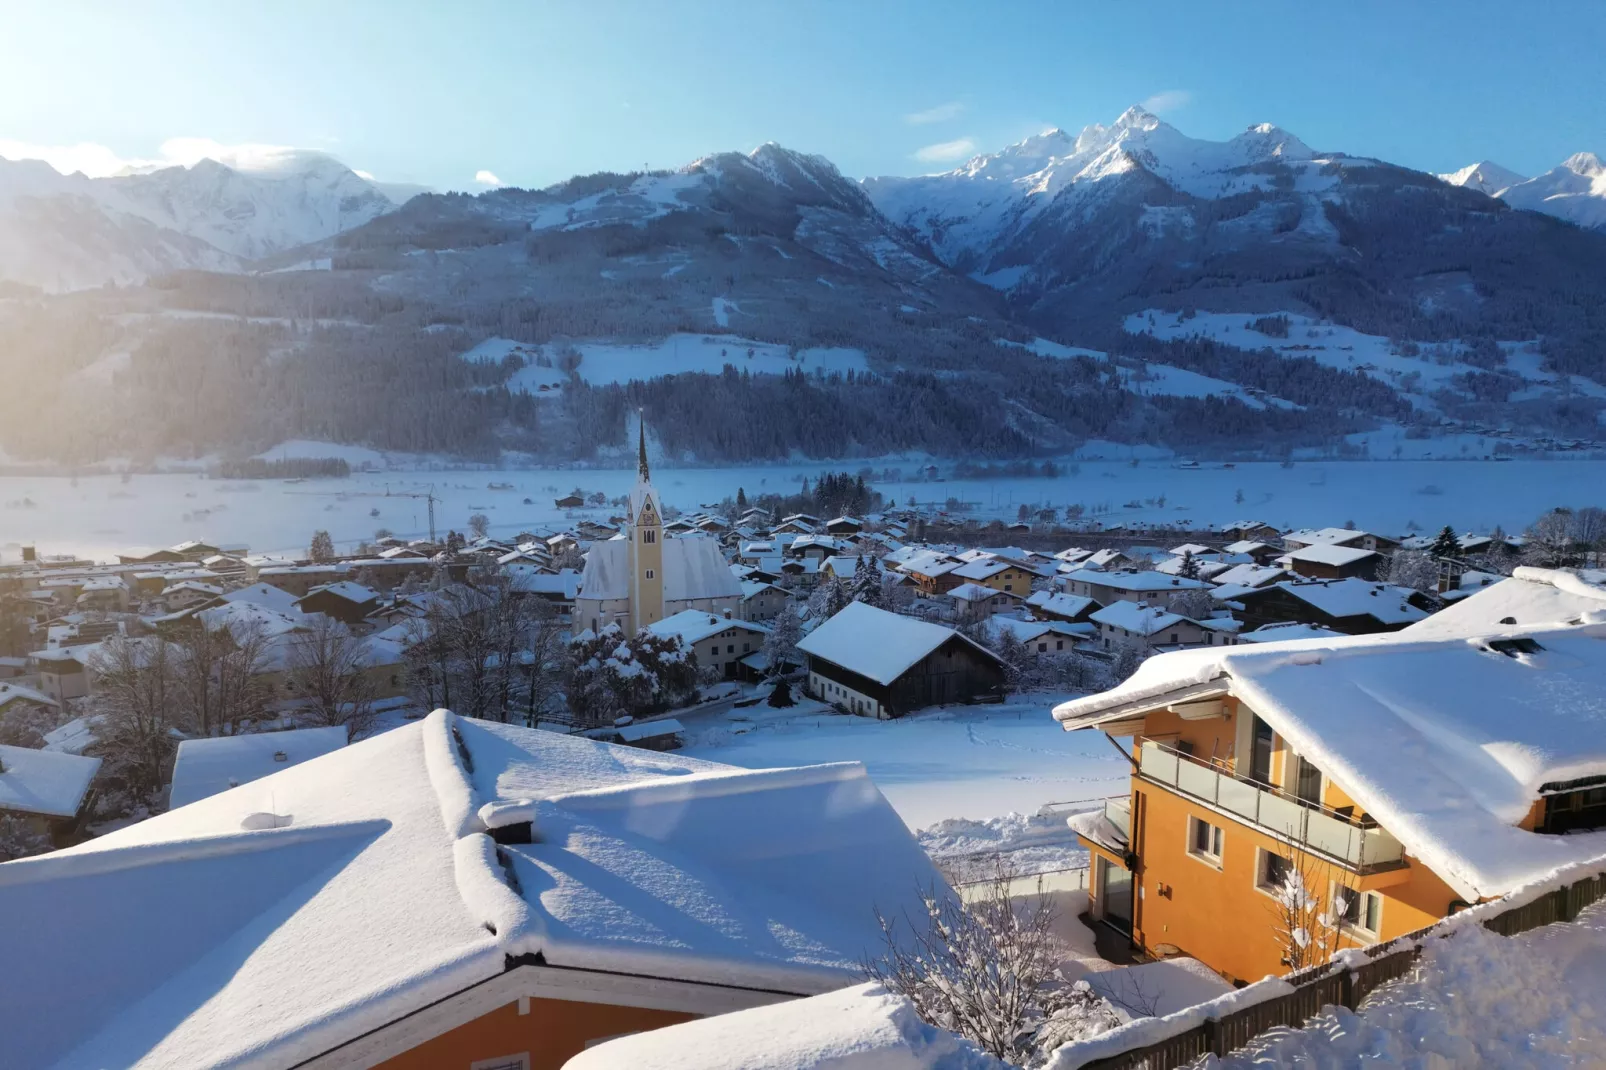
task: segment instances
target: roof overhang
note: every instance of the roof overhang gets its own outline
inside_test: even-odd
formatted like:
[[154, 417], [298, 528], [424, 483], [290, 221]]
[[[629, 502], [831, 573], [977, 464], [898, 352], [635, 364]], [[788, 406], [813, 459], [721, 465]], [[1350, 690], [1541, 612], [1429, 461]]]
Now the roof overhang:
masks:
[[1208, 682], [1191, 685], [1158, 695], [1135, 699], [1060, 721], [1065, 731], [1098, 728], [1112, 734], [1132, 734], [1115, 730], [1123, 721], [1138, 724], [1150, 713], [1169, 709], [1185, 719], [1199, 719], [1220, 714], [1224, 710], [1219, 700], [1232, 695], [1231, 680], [1224, 676]]

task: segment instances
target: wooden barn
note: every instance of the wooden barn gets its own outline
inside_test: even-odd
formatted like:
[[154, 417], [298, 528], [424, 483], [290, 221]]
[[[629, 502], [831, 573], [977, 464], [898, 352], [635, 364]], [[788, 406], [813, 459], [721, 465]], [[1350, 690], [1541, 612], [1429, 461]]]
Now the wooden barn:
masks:
[[825, 622], [797, 644], [807, 661], [809, 695], [864, 716], [891, 718], [931, 705], [996, 699], [1002, 695], [1005, 668], [996, 655], [954, 630], [854, 602]]

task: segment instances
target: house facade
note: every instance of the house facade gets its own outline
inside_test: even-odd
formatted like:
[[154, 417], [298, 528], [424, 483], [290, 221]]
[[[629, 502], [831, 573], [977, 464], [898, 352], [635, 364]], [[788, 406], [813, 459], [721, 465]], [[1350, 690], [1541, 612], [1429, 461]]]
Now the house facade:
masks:
[[[1170, 653], [1152, 659], [1114, 691], [1062, 704], [1054, 714], [1068, 730], [1096, 730], [1130, 740], [1130, 789], [1097, 812], [1073, 817], [1073, 827], [1092, 855], [1091, 914], [1155, 957], [1190, 954], [1233, 981], [1250, 981], [1410, 932], [1476, 902], [1497, 897], [1559, 865], [1606, 853], [1606, 830], [1606, 815], [1606, 739], [1584, 729], [1573, 708], [1547, 700], [1539, 690], [1606, 687], [1605, 625], [1584, 625], [1497, 637], [1461, 636], [1420, 640], [1389, 634]], [[1331, 923], [1308, 922], [1309, 951], [1292, 939], [1284, 908], [1290, 886], [1299, 888]]]

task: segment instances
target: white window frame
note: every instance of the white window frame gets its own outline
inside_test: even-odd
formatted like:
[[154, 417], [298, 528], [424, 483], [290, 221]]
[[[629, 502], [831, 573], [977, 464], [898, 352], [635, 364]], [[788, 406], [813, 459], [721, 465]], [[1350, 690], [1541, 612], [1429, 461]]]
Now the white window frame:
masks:
[[1357, 898], [1358, 905], [1357, 916], [1364, 920], [1366, 913], [1364, 905], [1368, 896], [1376, 901], [1376, 929], [1368, 929], [1361, 923], [1351, 923], [1346, 920], [1340, 920], [1340, 933], [1360, 943], [1374, 943], [1381, 939], [1384, 906], [1385, 900], [1379, 892], [1371, 890], [1358, 890], [1346, 887], [1337, 881], [1330, 881], [1328, 905], [1330, 909], [1335, 898], [1340, 892]]
[[[1217, 870], [1223, 869], [1224, 843], [1224, 828], [1190, 814], [1187, 820], [1185, 850], [1190, 857]], [[1196, 833], [1199, 826], [1204, 826], [1213, 830], [1212, 838], [1215, 848], [1214, 854], [1201, 852], [1195, 846]]]
[[1265, 868], [1265, 856], [1274, 855], [1284, 860], [1291, 868], [1295, 864], [1293, 859], [1257, 845], [1253, 877], [1254, 887], [1260, 893], [1272, 899], [1277, 900], [1281, 885], [1268, 885], [1262, 882]]

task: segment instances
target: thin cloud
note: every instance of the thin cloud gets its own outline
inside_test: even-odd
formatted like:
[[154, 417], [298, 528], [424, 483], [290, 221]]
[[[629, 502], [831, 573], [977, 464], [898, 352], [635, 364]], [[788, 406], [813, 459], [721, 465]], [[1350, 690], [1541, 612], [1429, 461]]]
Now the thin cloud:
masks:
[[482, 169], [476, 172], [474, 180], [476, 183], [490, 187], [499, 187], [505, 184], [492, 172], [488, 170]]
[[258, 172], [282, 169], [309, 155], [326, 155], [320, 150], [259, 143], [225, 144], [209, 138], [191, 137], [174, 137], [163, 142], [155, 157], [126, 157], [104, 145], [88, 142], [71, 145], [45, 145], [0, 139], [0, 156], [12, 159], [41, 159], [63, 174], [80, 172], [92, 178], [141, 173], [174, 166], [192, 166], [203, 159], [213, 159], [239, 171]]
[[927, 125], [949, 121], [958, 117], [964, 113], [966, 108], [963, 103], [956, 101], [951, 101], [926, 110], [905, 115], [905, 121], [912, 125]]
[[914, 158], [922, 162], [949, 162], [969, 157], [975, 153], [977, 146], [973, 138], [965, 137], [951, 141], [938, 143], [922, 147], [914, 153]]
[[1159, 114], [1179, 109], [1191, 103], [1193, 96], [1192, 92], [1188, 90], [1164, 90], [1153, 95], [1142, 102], [1142, 107], [1152, 113]]

